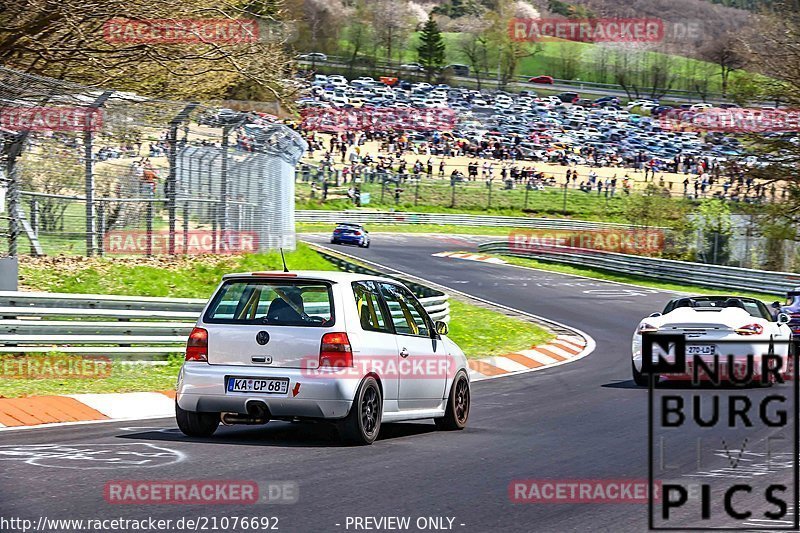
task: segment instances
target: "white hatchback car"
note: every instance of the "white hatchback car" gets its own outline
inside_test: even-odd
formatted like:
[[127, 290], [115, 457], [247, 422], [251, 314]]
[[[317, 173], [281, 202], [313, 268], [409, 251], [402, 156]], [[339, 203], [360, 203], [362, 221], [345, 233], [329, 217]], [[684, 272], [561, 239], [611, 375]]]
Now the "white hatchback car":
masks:
[[447, 337], [447, 324], [433, 321], [414, 295], [396, 280], [350, 273], [302, 271], [297, 272], [257, 272], [226, 275], [204, 309], [187, 342], [185, 362], [179, 374], [176, 399], [176, 416], [179, 429], [188, 436], [211, 436], [220, 424], [263, 424], [272, 419], [292, 421], [310, 419], [335, 421], [346, 441], [369, 445], [377, 438], [382, 422], [433, 418], [439, 429], [464, 429], [470, 411], [470, 385], [467, 362], [462, 350]]

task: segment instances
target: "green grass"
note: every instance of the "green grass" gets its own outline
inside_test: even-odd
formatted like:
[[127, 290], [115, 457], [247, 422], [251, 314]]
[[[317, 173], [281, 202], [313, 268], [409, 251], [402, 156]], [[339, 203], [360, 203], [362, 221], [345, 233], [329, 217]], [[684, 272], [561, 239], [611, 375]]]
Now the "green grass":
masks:
[[451, 299], [451, 320], [449, 324], [449, 337], [457, 343], [469, 358], [475, 358], [493, 355], [500, 355], [530, 348], [535, 345], [547, 342], [555, 336], [541, 327], [515, 317], [510, 317], [488, 309], [459, 301]]
[[[541, 42], [538, 52], [533, 43], [522, 46], [529, 55], [520, 59], [516, 71], [519, 76], [551, 75], [556, 78], [613, 84], [619, 83], [614, 76], [615, 53], [605, 44], [596, 44], [558, 40]], [[715, 64], [675, 54], [665, 54], [651, 49], [632, 53], [628, 52], [627, 67], [629, 85], [647, 88], [651, 83], [650, 79], [654, 69], [668, 70], [674, 77], [671, 89], [695, 91], [697, 86], [702, 86], [707, 83], [707, 91], [717, 93], [721, 92], [721, 77]], [[445, 44], [445, 63], [458, 63], [470, 65], [469, 61], [460, 50], [461, 33], [443, 32], [442, 36]], [[417, 52], [419, 33], [412, 33], [393, 61], [397, 64], [418, 61]], [[494, 50], [490, 50], [488, 63], [489, 75], [482, 73], [482, 80], [490, 82], [496, 78], [497, 60]], [[755, 75], [746, 71], [736, 71], [731, 74], [731, 83]], [[347, 56], [348, 42], [340, 41], [342, 50], [336, 54]], [[377, 53], [378, 60], [386, 60], [385, 54]], [[536, 85], [537, 92], [546, 87]]]
[[[34, 379], [15, 377], [19, 375], [14, 369], [19, 368], [20, 358], [14, 360], [10, 357], [0, 357], [0, 386], [0, 397], [12, 398], [33, 395], [55, 395], [89, 393], [105, 393], [174, 390], [178, 372], [183, 361], [182, 357], [173, 357], [164, 365], [152, 365], [140, 363], [130, 363], [112, 362], [111, 371], [98, 378], [67, 376], [56, 378], [40, 378]], [[52, 364], [64, 360], [64, 354], [52, 353], [33, 358], [23, 359], [23, 368], [32, 360], [34, 364], [44, 364], [48, 361]]]
[[[499, 257], [511, 264], [566, 274], [572, 274], [602, 280], [628, 283], [661, 290], [702, 294], [720, 294], [732, 291], [716, 290], [711, 288], [694, 285], [684, 285], [672, 283], [655, 281], [649, 278], [616, 274], [601, 270], [563, 264], [545, 262], [532, 259], [500, 255], [494, 257]], [[766, 293], [734, 291], [740, 295], [764, 300], [769, 303], [777, 298], [780, 299], [786, 296]]]
[[[216, 256], [201, 256], [185, 258], [158, 257], [126, 259], [50, 257], [44, 258], [24, 258], [20, 265], [20, 284], [24, 289], [52, 292], [135, 295], [147, 296], [208, 298], [225, 273], [282, 269], [280, 254], [276, 251], [271, 253], [224, 257]], [[286, 263], [292, 270], [336, 270], [333, 266], [304, 244], [298, 242], [297, 251], [286, 252]]]

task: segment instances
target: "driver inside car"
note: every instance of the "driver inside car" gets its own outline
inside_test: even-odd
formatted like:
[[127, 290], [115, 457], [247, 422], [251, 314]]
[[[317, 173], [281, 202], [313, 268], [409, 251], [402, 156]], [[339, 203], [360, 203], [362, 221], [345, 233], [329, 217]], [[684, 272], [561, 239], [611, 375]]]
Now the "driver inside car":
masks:
[[302, 293], [300, 289], [293, 287], [285, 287], [287, 288], [275, 289], [275, 292], [279, 295], [270, 304], [266, 317], [267, 322], [284, 323], [292, 323], [304, 320], [307, 315], [305, 314]]

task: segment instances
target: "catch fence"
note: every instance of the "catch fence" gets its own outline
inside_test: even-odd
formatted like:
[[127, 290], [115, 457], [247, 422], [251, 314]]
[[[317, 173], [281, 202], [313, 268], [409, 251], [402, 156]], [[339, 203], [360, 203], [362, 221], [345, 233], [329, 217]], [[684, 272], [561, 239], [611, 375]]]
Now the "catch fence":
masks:
[[231, 253], [295, 247], [294, 214], [294, 168], [308, 146], [300, 135], [251, 102], [240, 102], [242, 111], [198, 103], [161, 100], [115, 91], [106, 91], [0, 68], [0, 131], [2, 135], [2, 170], [0, 174], [0, 227], [10, 258], [21, 254], [50, 255], [64, 253], [81, 255]]

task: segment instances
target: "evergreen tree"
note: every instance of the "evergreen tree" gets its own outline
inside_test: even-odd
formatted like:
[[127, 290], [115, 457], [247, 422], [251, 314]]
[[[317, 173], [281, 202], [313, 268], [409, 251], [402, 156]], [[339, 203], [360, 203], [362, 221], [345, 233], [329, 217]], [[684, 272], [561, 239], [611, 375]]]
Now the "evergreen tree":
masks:
[[445, 45], [438, 25], [430, 14], [420, 34], [420, 44], [417, 49], [420, 64], [425, 68], [427, 81], [430, 82], [434, 72], [443, 66], [445, 59]]

